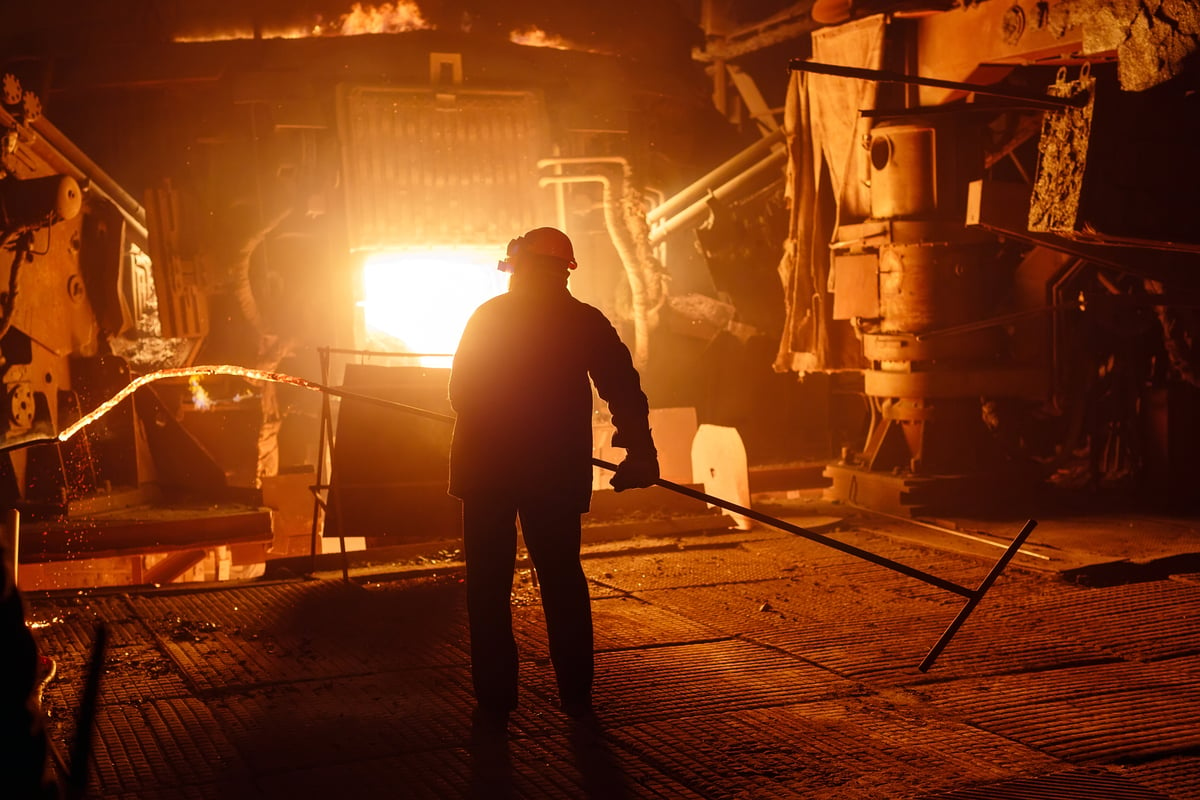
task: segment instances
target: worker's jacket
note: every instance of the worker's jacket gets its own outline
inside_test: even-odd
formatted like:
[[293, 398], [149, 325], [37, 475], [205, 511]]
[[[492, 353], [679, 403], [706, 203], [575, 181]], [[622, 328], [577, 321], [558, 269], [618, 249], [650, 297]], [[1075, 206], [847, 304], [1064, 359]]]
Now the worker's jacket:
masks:
[[469, 320], [454, 359], [449, 385], [449, 400], [457, 415], [450, 455], [450, 494], [463, 499], [482, 495], [555, 496], [585, 512], [590, 505], [593, 397], [588, 376], [609, 408], [616, 431], [615, 442], [629, 449], [654, 450], [648, 423], [648, 404], [628, 350], [601, 311], [572, 297], [564, 286], [522, 285], [514, 282], [510, 291], [481, 305]]

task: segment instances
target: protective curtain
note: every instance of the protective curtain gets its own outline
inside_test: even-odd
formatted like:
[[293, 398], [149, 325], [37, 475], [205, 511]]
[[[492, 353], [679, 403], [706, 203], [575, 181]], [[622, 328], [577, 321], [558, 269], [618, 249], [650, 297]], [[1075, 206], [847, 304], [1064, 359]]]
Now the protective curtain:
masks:
[[[832, 326], [832, 282], [829, 241], [839, 222], [859, 221], [869, 215], [870, 200], [863, 137], [870, 127], [858, 111], [874, 107], [876, 85], [872, 82], [793, 71], [787, 93], [784, 121], [788, 154], [786, 196], [789, 206], [789, 231], [779, 269], [786, 305], [785, 324], [774, 366], [778, 372], [857, 368], [861, 359], [856, 347], [850, 347], [853, 332]], [[835, 27], [823, 29], [813, 34], [813, 61], [876, 69], [882, 65], [885, 19], [882, 15]]]
[[[862, 142], [870, 127], [870, 119], [860, 116], [860, 110], [875, 108], [877, 84], [871, 81], [814, 74], [809, 77], [808, 89], [811, 97], [813, 137], [823, 152], [838, 202], [839, 221], [843, 223], [861, 220], [870, 215], [868, 153]], [[847, 24], [821, 29], [813, 33], [813, 62], [878, 70], [882, 68], [886, 17], [877, 15]]]

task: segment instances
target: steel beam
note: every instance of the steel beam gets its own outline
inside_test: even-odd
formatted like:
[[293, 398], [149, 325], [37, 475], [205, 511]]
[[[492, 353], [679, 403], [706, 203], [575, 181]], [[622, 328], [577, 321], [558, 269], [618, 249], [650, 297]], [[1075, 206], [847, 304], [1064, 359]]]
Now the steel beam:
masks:
[[892, 83], [950, 89], [1002, 98], [1019, 102], [1026, 107], [1052, 111], [1060, 111], [1067, 108], [1079, 107], [1087, 103], [1091, 93], [1086, 93], [1073, 97], [1037, 96], [1018, 93], [981, 84], [975, 84], [924, 77], [889, 71], [827, 64], [800, 59], [792, 59], [789, 63], [789, 70], [808, 72], [838, 77], [853, 78], [875, 82]]

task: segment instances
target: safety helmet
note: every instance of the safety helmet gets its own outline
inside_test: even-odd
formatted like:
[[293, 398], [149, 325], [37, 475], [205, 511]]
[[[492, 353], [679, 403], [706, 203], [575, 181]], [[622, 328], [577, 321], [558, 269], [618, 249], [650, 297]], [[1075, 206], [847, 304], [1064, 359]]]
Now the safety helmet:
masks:
[[512, 240], [508, 244], [505, 258], [498, 262], [498, 269], [505, 272], [512, 272], [513, 268], [512, 260], [519, 256], [535, 256], [557, 260], [570, 270], [574, 270], [577, 266], [574, 256], [571, 241], [563, 232], [551, 227], [542, 227], [531, 230], [522, 236]]

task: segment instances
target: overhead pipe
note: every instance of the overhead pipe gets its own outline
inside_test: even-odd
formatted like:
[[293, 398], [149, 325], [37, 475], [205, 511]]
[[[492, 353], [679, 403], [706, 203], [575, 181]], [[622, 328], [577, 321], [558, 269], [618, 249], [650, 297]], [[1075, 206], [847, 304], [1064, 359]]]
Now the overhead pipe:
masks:
[[618, 211], [611, 178], [602, 174], [547, 176], [538, 180], [540, 186], [576, 183], [600, 183], [603, 189], [602, 202], [606, 226], [613, 244], [624, 267], [630, 286], [634, 328], [634, 341], [633, 356], [635, 365], [642, 369], [648, 361], [649, 323], [648, 317], [649, 309], [646, 285], [639, 260], [631, 237]]
[[653, 209], [646, 216], [647, 222], [652, 225], [694, 204], [698, 199], [708, 195], [714, 185], [726, 183], [738, 174], [758, 163], [772, 151], [782, 154], [786, 152], [781, 148], [776, 151], [776, 146], [784, 143], [785, 135], [784, 129], [779, 129], [764, 137], [735, 155]]
[[49, 153], [48, 161], [58, 172], [69, 175], [81, 183], [85, 189], [105, 198], [121, 213], [127, 222], [126, 237], [143, 251], [148, 253], [148, 228], [145, 208], [115, 180], [73, 143], [46, 118], [42, 116], [30, 123], [30, 128], [40, 136]]
[[765, 173], [782, 165], [787, 159], [787, 153], [782, 150], [772, 152], [755, 164], [669, 218], [661, 221], [650, 230], [650, 244], [657, 244], [678, 229], [694, 222], [708, 213], [709, 203], [713, 200], [719, 201], [738, 192], [748, 184], [752, 183]]
[[892, 71], [828, 64], [797, 58], [789, 61], [788, 67], [790, 71], [808, 72], [836, 77], [853, 78], [874, 82], [895, 83], [953, 90], [1001, 98], [1018, 102], [1027, 107], [1050, 111], [1059, 111], [1085, 106], [1089, 100], [1089, 92], [1084, 92], [1074, 97], [1058, 97], [1050, 95], [1032, 95], [987, 85], [961, 82], [911, 75]]
[[[620, 156], [605, 156], [603, 157], [557, 157], [541, 159], [537, 163], [539, 168], [570, 166], [585, 166], [597, 164], [608, 164], [619, 165], [622, 169], [622, 199], [632, 205], [637, 204], [637, 196], [632, 188], [632, 169], [627, 159]], [[657, 260], [649, 239], [650, 222], [639, 206], [625, 209], [624, 218], [625, 225], [622, 231], [627, 231], [636, 252], [636, 261], [639, 265], [652, 268]], [[660, 205], [663, 201], [663, 192], [656, 190], [652, 190], [641, 187], [642, 194], [658, 194]], [[648, 301], [662, 302], [659, 298], [650, 297]]]

